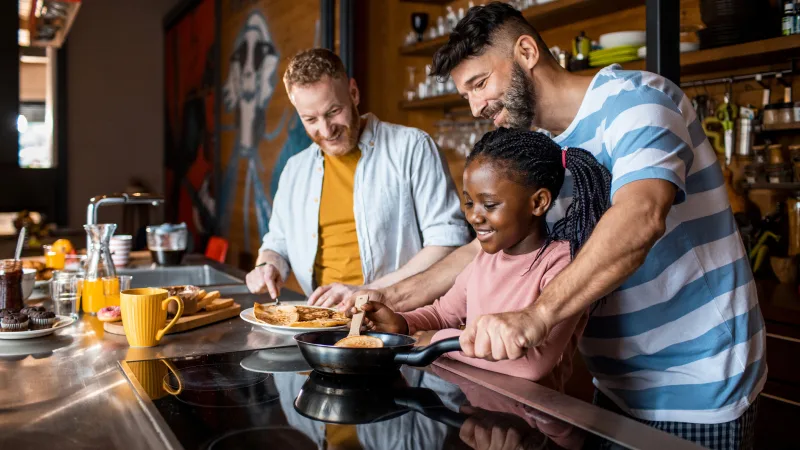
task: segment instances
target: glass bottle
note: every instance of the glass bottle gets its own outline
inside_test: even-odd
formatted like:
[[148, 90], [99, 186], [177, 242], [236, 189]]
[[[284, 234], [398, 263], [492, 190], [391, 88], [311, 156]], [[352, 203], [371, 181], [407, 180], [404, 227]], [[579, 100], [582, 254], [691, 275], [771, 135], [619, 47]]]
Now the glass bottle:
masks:
[[84, 225], [89, 242], [85, 272], [85, 278], [82, 291], [82, 308], [83, 312], [95, 315], [98, 311], [106, 306], [102, 278], [116, 276], [116, 271], [109, 250], [109, 242], [117, 226], [116, 224], [98, 224], [96, 225]]
[[787, 1], [784, 5], [784, 9], [782, 21], [782, 35], [786, 36], [791, 35], [795, 33], [795, 24], [797, 12], [796, 13], [795, 5], [793, 1]]
[[24, 307], [22, 293], [22, 279], [23, 275], [22, 264], [21, 260], [8, 259], [0, 261], [0, 309], [8, 309], [18, 311]]

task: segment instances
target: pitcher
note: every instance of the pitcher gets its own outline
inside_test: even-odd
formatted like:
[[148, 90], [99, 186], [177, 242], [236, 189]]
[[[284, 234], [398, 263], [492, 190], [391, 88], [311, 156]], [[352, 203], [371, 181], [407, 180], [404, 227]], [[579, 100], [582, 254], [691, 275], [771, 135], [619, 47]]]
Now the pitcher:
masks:
[[97, 311], [105, 307], [105, 300], [102, 277], [116, 277], [116, 272], [109, 249], [109, 242], [117, 226], [116, 224], [98, 224], [96, 225], [84, 225], [89, 243], [86, 262], [84, 283], [82, 291], [82, 308], [83, 312], [95, 315]]

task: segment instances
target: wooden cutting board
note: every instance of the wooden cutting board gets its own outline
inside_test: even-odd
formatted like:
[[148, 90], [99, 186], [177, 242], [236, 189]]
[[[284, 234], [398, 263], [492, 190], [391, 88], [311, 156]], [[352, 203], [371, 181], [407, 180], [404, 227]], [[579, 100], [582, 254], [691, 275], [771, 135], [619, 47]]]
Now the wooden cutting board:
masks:
[[[173, 327], [169, 330], [167, 334], [171, 334], [186, 331], [238, 316], [241, 310], [241, 306], [235, 302], [233, 305], [227, 308], [209, 312], [203, 312], [187, 316], [181, 317]], [[116, 322], [106, 322], [103, 327], [106, 332], [119, 335], [125, 335], [122, 321]]]

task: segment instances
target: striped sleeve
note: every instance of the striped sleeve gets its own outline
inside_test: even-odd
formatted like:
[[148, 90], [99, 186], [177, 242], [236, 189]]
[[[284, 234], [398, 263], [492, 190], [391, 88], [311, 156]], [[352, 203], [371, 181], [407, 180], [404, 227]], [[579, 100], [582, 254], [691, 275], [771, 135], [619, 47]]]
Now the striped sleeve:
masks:
[[607, 125], [603, 138], [603, 145], [611, 160], [612, 183], [611, 198], [619, 188], [631, 182], [646, 179], [661, 179], [671, 182], [678, 190], [674, 203], [678, 204], [684, 202], [686, 195], [686, 180], [694, 158], [690, 134], [684, 118], [675, 102], [662, 91], [645, 86], [641, 86], [636, 89], [621, 93], [615, 101], [617, 114], [608, 118]]

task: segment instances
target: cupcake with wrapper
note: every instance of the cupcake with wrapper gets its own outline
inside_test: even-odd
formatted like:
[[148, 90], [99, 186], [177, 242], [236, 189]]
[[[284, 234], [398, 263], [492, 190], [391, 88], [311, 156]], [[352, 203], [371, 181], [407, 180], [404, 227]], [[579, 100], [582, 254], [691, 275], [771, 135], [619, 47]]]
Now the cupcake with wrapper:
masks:
[[41, 329], [52, 328], [52, 327], [56, 321], [56, 315], [52, 312], [41, 310], [43, 311], [34, 311], [30, 313], [29, 318], [31, 324], [31, 328], [35, 330]]
[[27, 331], [29, 327], [29, 319], [27, 315], [18, 313], [13, 313], [3, 316], [0, 320], [0, 327], [3, 332], [12, 332]]

